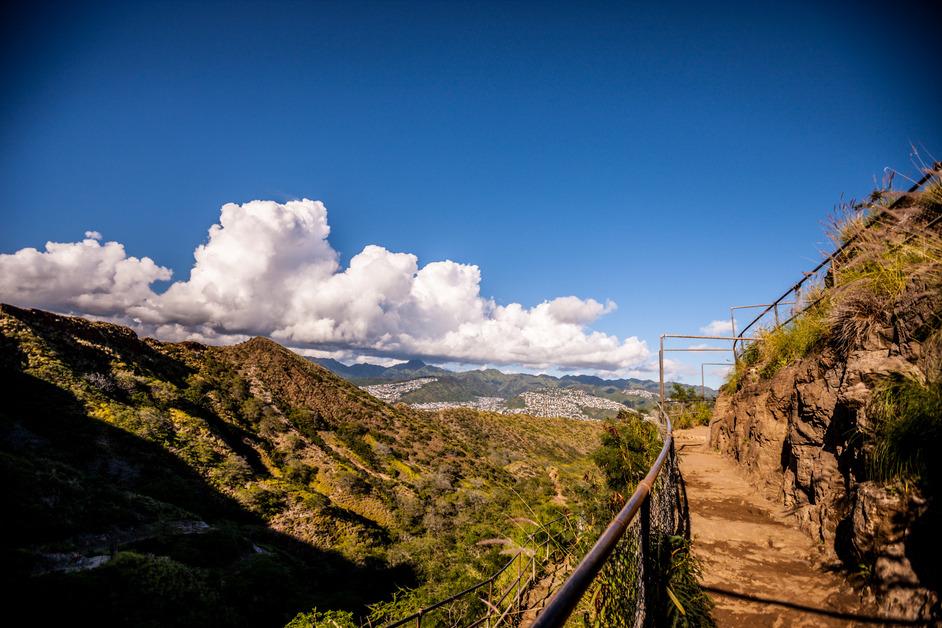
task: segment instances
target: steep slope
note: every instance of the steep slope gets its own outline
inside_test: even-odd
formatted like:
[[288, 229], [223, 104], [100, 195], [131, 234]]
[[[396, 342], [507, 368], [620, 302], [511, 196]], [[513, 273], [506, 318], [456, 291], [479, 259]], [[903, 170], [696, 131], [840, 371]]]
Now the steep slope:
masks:
[[711, 442], [754, 472], [754, 477], [773, 496], [795, 512], [802, 527], [845, 563], [848, 573], [874, 591], [883, 609], [894, 615], [925, 619], [939, 614], [939, 544], [935, 538], [940, 528], [938, 459], [942, 438], [942, 225], [942, 190], [936, 177], [923, 191], [899, 199], [886, 209], [892, 198], [877, 197], [877, 205], [883, 207], [879, 222], [861, 216], [844, 226], [843, 239], [854, 237], [855, 244], [833, 263], [830, 274], [807, 301], [814, 303], [790, 327], [768, 332], [741, 357], [736, 372], [716, 403]]
[[364, 614], [366, 604], [385, 600], [400, 587], [417, 587], [409, 596], [416, 603], [436, 598], [484, 574], [501, 560], [496, 547], [474, 545], [480, 539], [513, 536], [513, 515], [542, 516], [557, 512], [554, 477], [558, 477], [572, 508], [592, 495], [593, 470], [586, 455], [598, 441], [599, 426], [584, 422], [466, 412], [423, 413], [388, 405], [271, 341], [258, 338], [234, 347], [212, 348], [193, 343], [167, 344], [143, 338], [120, 326], [1, 305], [0, 310], [0, 377], [5, 391], [0, 409], [0, 456], [9, 493], [0, 551], [7, 566], [4, 581], [20, 615], [110, 625], [281, 625], [300, 610], [337, 608]]

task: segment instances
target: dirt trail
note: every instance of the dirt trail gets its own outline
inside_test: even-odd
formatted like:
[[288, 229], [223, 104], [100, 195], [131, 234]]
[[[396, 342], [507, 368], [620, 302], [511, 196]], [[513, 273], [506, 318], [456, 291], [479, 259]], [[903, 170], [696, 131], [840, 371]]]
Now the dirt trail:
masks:
[[686, 483], [691, 515], [694, 554], [702, 560], [704, 581], [716, 603], [715, 616], [720, 627], [760, 626], [779, 627], [844, 626], [874, 625], [864, 620], [873, 618], [841, 576], [822, 567], [820, 548], [791, 521], [781, 505], [770, 502], [758, 493], [735, 462], [709, 449], [709, 428], [702, 427], [675, 433], [681, 468]]

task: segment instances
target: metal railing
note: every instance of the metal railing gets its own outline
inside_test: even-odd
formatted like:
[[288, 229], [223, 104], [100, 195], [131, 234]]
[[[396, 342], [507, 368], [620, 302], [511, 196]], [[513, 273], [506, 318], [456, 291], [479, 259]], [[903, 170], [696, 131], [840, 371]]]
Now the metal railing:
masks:
[[[771, 312], [775, 313], [774, 329], [789, 324], [804, 311], [818, 303], [819, 299], [809, 303], [802, 303], [802, 288], [810, 281], [819, 276], [822, 271], [828, 273], [831, 263], [848, 249], [860, 236], [863, 231], [857, 231], [834, 251], [811, 270], [803, 273], [802, 278], [771, 303], [766, 305], [762, 312], [749, 322], [738, 334], [743, 335], [752, 328], [758, 329], [759, 322]], [[867, 229], [879, 223], [886, 215], [888, 210], [896, 208], [906, 199], [907, 195], [917, 191], [927, 182], [939, 174], [939, 170], [942, 169], [942, 162], [936, 162], [924, 172], [923, 176], [908, 189], [884, 209], [879, 209], [867, 219], [862, 229]], [[780, 323], [778, 315], [778, 307], [787, 304], [786, 299], [793, 297], [794, 305], [791, 316], [786, 320]], [[732, 353], [737, 360], [741, 352], [734, 340]], [[754, 306], [735, 306], [744, 308]]]
[[[393, 628], [410, 624], [420, 628], [424, 619], [447, 606], [486, 588], [487, 592], [486, 597], [478, 597], [476, 601], [483, 603], [485, 607], [484, 614], [473, 622], [465, 625], [469, 628], [485, 625], [492, 628], [515, 619], [524, 611], [531, 610], [522, 608], [525, 595], [536, 582], [543, 566], [551, 560], [555, 550], [566, 552], [556, 535], [549, 530], [548, 526], [570, 518], [567, 514], [549, 522], [538, 524], [540, 528], [526, 536], [524, 543], [530, 542], [542, 532], [547, 536], [536, 549], [521, 547], [522, 550], [531, 549], [527, 561], [522, 560], [524, 550], [518, 553], [489, 577], [453, 595], [421, 609], [405, 617], [383, 625], [383, 628]], [[495, 596], [495, 586], [502, 575], [509, 571], [516, 564], [516, 576], [511, 579], [503, 589], [498, 589]], [[543, 563], [536, 562], [541, 555], [545, 558]]]
[[[672, 474], [676, 472], [671, 421], [663, 405], [659, 404], [659, 412], [663, 421], [664, 435], [662, 448], [646, 475], [638, 484], [631, 496], [569, 577], [536, 618], [531, 628], [551, 628], [563, 625], [580, 603], [584, 595], [612, 555], [634, 521], [640, 521], [639, 540], [635, 545], [639, 560], [630, 566], [639, 572], [633, 580], [641, 590], [639, 595], [634, 591], [635, 603], [633, 607], [636, 621], [642, 619], [645, 612], [644, 597], [650, 597], [650, 591], [645, 591], [645, 581], [651, 581], [648, 553], [651, 522], [650, 497], [659, 474], [667, 462], [671, 468]], [[619, 591], [619, 595], [629, 595], [630, 591]], [[673, 519], [669, 524], [669, 528], [676, 528]], [[640, 519], [634, 518], [641, 512]], [[673, 502], [669, 506], [673, 511]]]

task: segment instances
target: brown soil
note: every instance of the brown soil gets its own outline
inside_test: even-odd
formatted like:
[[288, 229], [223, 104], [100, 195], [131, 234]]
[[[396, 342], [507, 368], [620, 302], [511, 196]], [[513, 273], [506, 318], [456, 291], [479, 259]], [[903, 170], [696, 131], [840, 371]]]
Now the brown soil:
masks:
[[703, 582], [716, 602], [714, 615], [720, 627], [792, 627], [873, 625], [874, 614], [866, 609], [843, 577], [822, 563], [823, 549], [797, 528], [781, 505], [770, 502], [759, 493], [736, 463], [708, 447], [709, 428], [701, 427], [677, 432], [676, 441], [690, 506], [694, 554], [702, 561]]

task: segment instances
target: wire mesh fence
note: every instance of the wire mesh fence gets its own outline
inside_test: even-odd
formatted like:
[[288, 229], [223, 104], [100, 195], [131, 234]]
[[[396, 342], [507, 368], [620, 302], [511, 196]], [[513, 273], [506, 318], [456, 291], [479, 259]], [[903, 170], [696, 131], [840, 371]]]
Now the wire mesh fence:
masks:
[[[574, 532], [585, 523], [569, 516], [541, 525], [526, 538], [518, 553], [488, 578], [444, 600], [386, 624], [386, 628], [401, 626], [495, 627], [500, 626], [559, 626], [640, 627], [657, 625], [660, 609], [665, 608], [666, 578], [675, 538], [689, 539], [689, 516], [685, 490], [673, 444], [669, 419], [662, 409], [660, 430], [663, 446], [657, 460], [612, 523], [599, 538], [589, 530], [583, 529], [581, 535]], [[592, 570], [583, 587], [572, 588], [573, 577], [552, 579], [551, 570], [566, 570], [576, 561], [572, 554], [581, 546], [585, 555], [576, 572], [597, 553], [598, 571]], [[567, 595], [570, 599], [564, 613], [542, 611]], [[612, 530], [619, 518], [624, 518], [626, 526], [623, 530]], [[599, 546], [604, 544], [609, 537], [611, 546], [599, 554]], [[570, 534], [563, 533], [557, 526], [564, 524]]]
[[527, 614], [535, 610], [535, 605], [528, 595], [537, 583], [560, 564], [571, 561], [571, 551], [580, 522], [573, 515], [565, 515], [548, 522], [532, 522], [536, 527], [515, 549], [511, 558], [487, 578], [447, 598], [394, 621], [378, 624], [388, 628], [403, 626], [428, 627], [475, 627], [518, 626]]
[[689, 538], [689, 515], [686, 502], [686, 494], [672, 443], [663, 465], [648, 496], [591, 586], [566, 624], [567, 626], [640, 627], [657, 625], [658, 609], [663, 606], [665, 593], [664, 576], [667, 570], [666, 560], [670, 560], [670, 539], [679, 536]]

